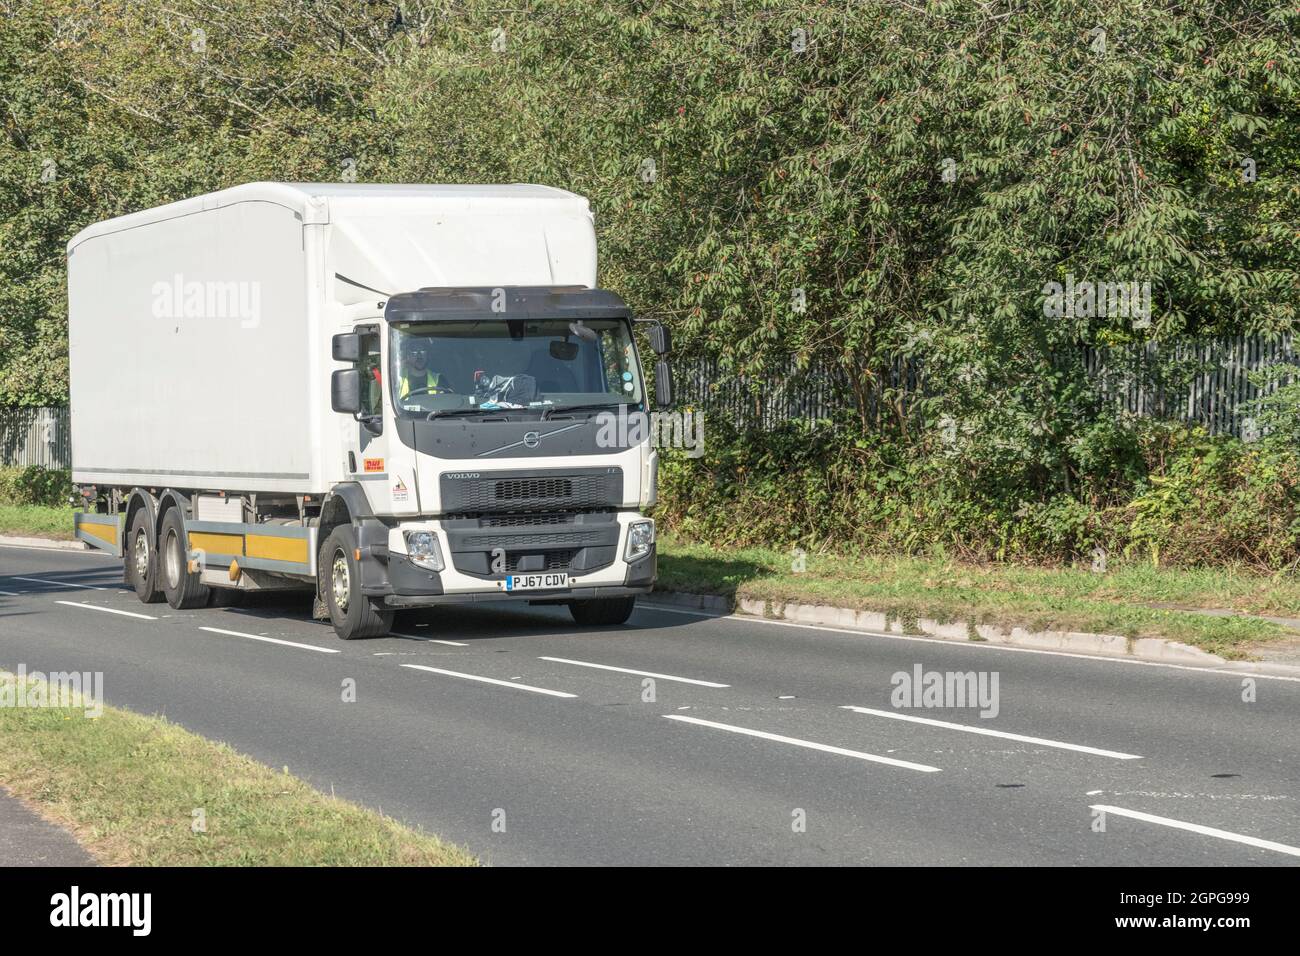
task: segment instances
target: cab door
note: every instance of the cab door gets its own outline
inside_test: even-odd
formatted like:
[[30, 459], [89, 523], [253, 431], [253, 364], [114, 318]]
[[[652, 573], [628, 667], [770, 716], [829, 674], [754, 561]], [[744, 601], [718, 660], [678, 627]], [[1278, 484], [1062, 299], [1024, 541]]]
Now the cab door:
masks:
[[392, 411], [387, 399], [384, 353], [385, 344], [381, 324], [366, 324], [355, 327], [359, 340], [359, 355], [356, 366], [361, 375], [361, 411], [352, 425], [345, 444], [347, 451], [347, 471], [351, 480], [358, 482], [364, 490], [373, 512], [378, 515], [413, 515], [419, 512], [414, 478], [413, 463], [402, 444], [394, 434]]

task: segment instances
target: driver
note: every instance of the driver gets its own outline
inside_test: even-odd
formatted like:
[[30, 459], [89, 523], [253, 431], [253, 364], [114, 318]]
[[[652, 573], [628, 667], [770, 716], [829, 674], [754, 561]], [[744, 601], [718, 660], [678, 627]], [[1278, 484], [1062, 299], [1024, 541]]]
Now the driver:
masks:
[[399, 386], [399, 399], [404, 399], [413, 392], [420, 394], [437, 394], [452, 390], [444, 382], [440, 373], [432, 371], [428, 366], [429, 348], [428, 340], [409, 338], [402, 343], [401, 354], [402, 359]]

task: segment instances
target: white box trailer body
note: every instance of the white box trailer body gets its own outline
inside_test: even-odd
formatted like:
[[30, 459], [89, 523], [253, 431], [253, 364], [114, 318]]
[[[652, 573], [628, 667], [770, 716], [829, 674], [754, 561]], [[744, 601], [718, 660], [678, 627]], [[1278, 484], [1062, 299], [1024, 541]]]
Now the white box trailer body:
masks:
[[[654, 500], [655, 456], [648, 427], [623, 427], [612, 441], [594, 413], [601, 405], [644, 414], [649, 407], [626, 305], [596, 287], [596, 242], [589, 203], [576, 194], [534, 185], [460, 186], [253, 183], [99, 223], [80, 232], [68, 244], [72, 473], [89, 505], [77, 521], [79, 538], [124, 556], [127, 578], [143, 599], [196, 607], [214, 590], [311, 585], [343, 637], [379, 633], [395, 607], [520, 596], [569, 605], [577, 618], [608, 623], [653, 581], [653, 524], [638, 513]], [[331, 574], [353, 592], [331, 595]], [[655, 349], [666, 352], [666, 333], [656, 328]]]
[[388, 298], [372, 290], [403, 292], [430, 286], [596, 286], [596, 248], [591, 212], [585, 198], [542, 186], [428, 186], [253, 183], [99, 223], [82, 231], [68, 243], [70, 399], [73, 482], [90, 484], [213, 487], [251, 491], [323, 494], [344, 477], [336, 421], [328, 406], [331, 335], [349, 326], [348, 309]]

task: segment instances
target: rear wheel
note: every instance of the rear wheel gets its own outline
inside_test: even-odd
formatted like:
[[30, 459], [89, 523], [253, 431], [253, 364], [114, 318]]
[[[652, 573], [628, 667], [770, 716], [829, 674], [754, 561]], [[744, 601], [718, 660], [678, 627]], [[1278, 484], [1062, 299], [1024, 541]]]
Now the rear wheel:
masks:
[[606, 626], [623, 624], [628, 620], [634, 609], [636, 597], [634, 596], [594, 599], [569, 602], [569, 609], [576, 623], [591, 626]]
[[378, 607], [367, 597], [361, 593], [361, 576], [359, 562], [356, 557], [357, 541], [354, 529], [349, 525], [341, 525], [333, 530], [322, 547], [318, 559], [320, 595], [329, 611], [330, 618], [337, 635], [345, 640], [385, 636], [392, 627], [395, 611]]
[[210, 589], [201, 583], [199, 572], [191, 572], [188, 567], [189, 561], [188, 545], [180, 510], [171, 507], [164, 518], [159, 549], [161, 583], [169, 605], [175, 609], [192, 609], [207, 606]]
[[143, 508], [138, 509], [131, 523], [124, 555], [124, 579], [135, 591], [140, 601], [148, 604], [161, 602], [165, 597], [157, 586], [156, 542], [147, 509]]

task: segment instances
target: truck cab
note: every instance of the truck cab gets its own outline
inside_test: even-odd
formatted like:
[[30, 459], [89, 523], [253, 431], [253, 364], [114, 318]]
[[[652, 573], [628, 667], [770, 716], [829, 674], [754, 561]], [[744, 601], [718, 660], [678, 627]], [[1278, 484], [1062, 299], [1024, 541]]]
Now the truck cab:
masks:
[[[333, 336], [332, 358], [343, 365], [331, 375], [331, 408], [344, 425], [345, 468], [353, 502], [365, 503], [355, 561], [349, 561], [346, 541], [336, 540], [322, 557], [329, 565], [329, 586], [323, 600], [335, 625], [346, 629], [352, 577], [359, 572], [361, 596], [383, 610], [460, 601], [509, 600], [566, 604], [580, 623], [614, 624], [627, 620], [637, 595], [652, 589], [656, 571], [654, 524], [641, 510], [654, 504], [657, 458], [648, 425], [651, 403], [633, 331], [633, 314], [616, 294], [578, 287], [425, 288], [385, 299], [382, 314], [358, 318], [352, 331]], [[667, 351], [666, 331], [655, 325], [651, 345]], [[666, 367], [660, 370], [658, 400], [668, 402]]]

